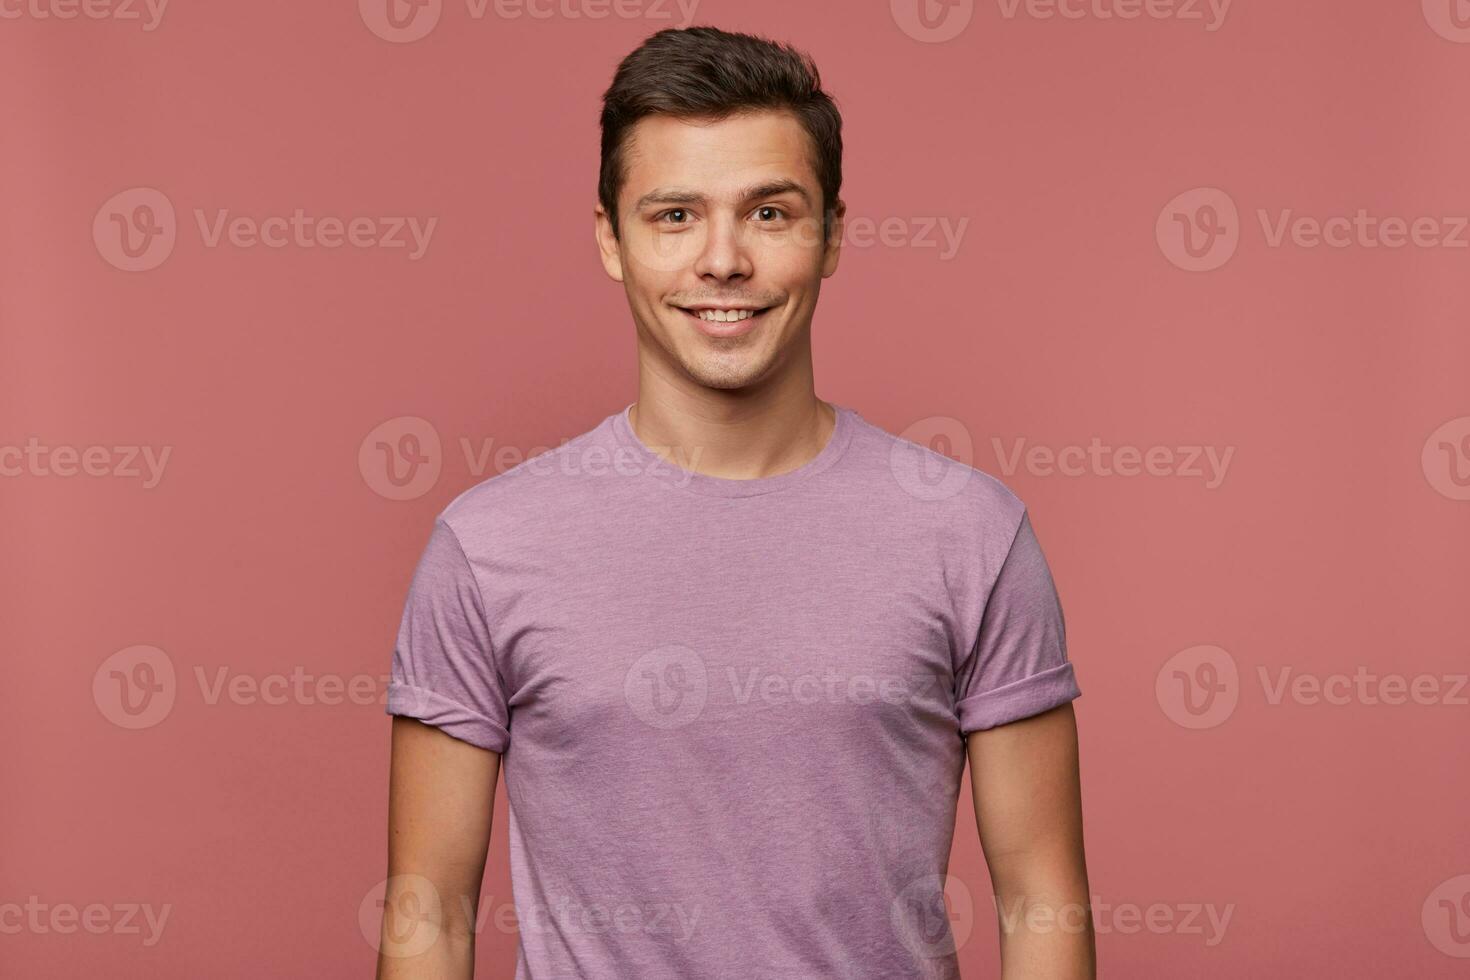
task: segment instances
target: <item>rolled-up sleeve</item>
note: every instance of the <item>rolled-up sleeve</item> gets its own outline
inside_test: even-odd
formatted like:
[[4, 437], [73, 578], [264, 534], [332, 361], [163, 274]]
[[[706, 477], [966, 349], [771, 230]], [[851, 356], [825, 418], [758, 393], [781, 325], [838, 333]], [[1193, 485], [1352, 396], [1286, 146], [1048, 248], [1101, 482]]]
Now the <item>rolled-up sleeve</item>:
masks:
[[416, 718], [458, 739], [495, 752], [504, 752], [510, 740], [510, 720], [505, 685], [494, 659], [483, 597], [469, 560], [454, 530], [441, 518], [436, 520], [429, 540], [414, 573], [393, 652], [386, 706], [387, 714]]
[[1067, 653], [1063, 612], [1049, 568], [1027, 514], [1023, 511], [1013, 540], [988, 595], [975, 642], [956, 672], [956, 710], [961, 734], [988, 729], [1038, 714], [1077, 698], [1081, 694]]

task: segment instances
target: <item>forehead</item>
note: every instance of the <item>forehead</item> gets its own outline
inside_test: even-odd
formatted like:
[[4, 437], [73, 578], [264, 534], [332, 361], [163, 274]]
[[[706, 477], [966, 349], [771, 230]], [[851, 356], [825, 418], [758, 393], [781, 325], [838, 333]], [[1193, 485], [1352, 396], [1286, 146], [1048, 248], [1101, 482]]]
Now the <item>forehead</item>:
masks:
[[782, 110], [741, 113], [717, 121], [705, 119], [687, 120], [665, 115], [646, 116], [633, 126], [628, 138], [622, 198], [634, 201], [651, 189], [674, 186], [696, 191], [715, 198], [724, 198], [747, 186], [769, 179], [786, 178], [806, 186], [815, 201], [819, 196], [812, 160], [811, 139], [795, 116]]

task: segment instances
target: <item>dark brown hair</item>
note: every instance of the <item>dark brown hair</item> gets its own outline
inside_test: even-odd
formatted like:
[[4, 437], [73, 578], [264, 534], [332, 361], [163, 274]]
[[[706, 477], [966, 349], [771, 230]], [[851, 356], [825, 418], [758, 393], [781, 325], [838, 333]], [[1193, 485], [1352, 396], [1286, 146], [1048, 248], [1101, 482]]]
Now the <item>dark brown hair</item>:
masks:
[[622, 60], [604, 97], [601, 115], [601, 161], [598, 196], [618, 236], [618, 196], [625, 178], [624, 158], [629, 128], [645, 116], [663, 114], [686, 119], [723, 119], [738, 113], [763, 110], [788, 110], [796, 116], [813, 143], [812, 162], [823, 198], [823, 235], [829, 235], [841, 183], [841, 116], [831, 96], [822, 90], [818, 70], [810, 56], [791, 47], [761, 37], [701, 26], [657, 31]]

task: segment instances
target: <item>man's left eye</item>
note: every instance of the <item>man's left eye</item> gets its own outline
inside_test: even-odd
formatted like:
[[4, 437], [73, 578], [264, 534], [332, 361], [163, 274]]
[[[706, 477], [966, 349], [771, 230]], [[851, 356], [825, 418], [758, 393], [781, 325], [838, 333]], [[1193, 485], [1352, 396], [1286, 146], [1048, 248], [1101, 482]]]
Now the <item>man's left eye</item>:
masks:
[[764, 206], [758, 209], [757, 214], [759, 215], [765, 212], [771, 212], [775, 215], [784, 216], [784, 212], [779, 208], [772, 206]]

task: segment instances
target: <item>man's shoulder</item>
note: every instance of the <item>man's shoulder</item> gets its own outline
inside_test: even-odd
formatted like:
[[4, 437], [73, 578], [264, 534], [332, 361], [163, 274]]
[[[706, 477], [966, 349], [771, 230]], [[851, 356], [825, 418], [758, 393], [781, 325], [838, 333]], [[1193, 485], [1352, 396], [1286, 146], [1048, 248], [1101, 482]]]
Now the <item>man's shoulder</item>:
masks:
[[524, 529], [527, 525], [556, 520], [559, 514], [585, 506], [586, 498], [598, 494], [586, 477], [599, 473], [593, 457], [610, 452], [612, 444], [608, 430], [608, 420], [604, 420], [552, 448], [536, 454], [463, 490], [442, 509], [436, 519], [447, 524], [462, 538], [509, 528]]
[[953, 533], [968, 528], [1015, 529], [1027, 507], [1015, 491], [998, 477], [972, 464], [974, 442], [966, 425], [952, 418], [925, 419], [910, 426], [898, 435], [855, 414], [857, 425], [854, 441], [856, 461], [875, 476], [874, 486], [883, 487], [894, 507]]
[[1018, 494], [1000, 478], [972, 464], [974, 442], [967, 426], [953, 418], [930, 418], [907, 427], [901, 436], [863, 420], [856, 442], [858, 460], [883, 513], [870, 515], [888, 525], [888, 537], [896, 535], [915, 551], [932, 556], [942, 566], [944, 579], [956, 593], [972, 603], [976, 590], [987, 589], [1003, 565], [1027, 517], [1027, 506]]

